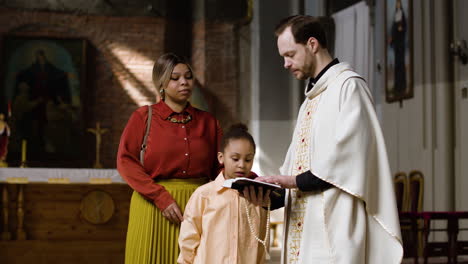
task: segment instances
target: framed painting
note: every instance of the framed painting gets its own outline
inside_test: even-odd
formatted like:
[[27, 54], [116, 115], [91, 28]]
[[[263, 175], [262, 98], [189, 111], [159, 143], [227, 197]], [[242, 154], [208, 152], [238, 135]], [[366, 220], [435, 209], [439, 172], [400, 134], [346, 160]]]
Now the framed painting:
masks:
[[405, 99], [413, 98], [413, 83], [412, 60], [413, 56], [412, 51], [412, 37], [413, 33], [412, 20], [412, 0], [385, 0], [385, 28], [386, 32], [385, 59], [385, 89], [386, 101], [389, 103], [399, 101], [400, 103]]
[[81, 140], [83, 132], [82, 102], [81, 97], [82, 88], [85, 82], [86, 52], [86, 41], [82, 39], [66, 39], [16, 36], [7, 36], [3, 38], [1, 100], [2, 108], [7, 117], [11, 132], [9, 147], [9, 160], [19, 160], [19, 154], [23, 151], [21, 146], [27, 144], [27, 157], [29, 165], [36, 164], [43, 167], [64, 166], [63, 161], [75, 159], [81, 152]]

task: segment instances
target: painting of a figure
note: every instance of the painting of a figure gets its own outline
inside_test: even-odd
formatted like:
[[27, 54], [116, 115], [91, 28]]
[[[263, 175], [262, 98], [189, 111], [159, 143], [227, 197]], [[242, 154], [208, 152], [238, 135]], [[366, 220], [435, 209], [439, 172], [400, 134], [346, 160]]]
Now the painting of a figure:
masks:
[[79, 39], [62, 39], [7, 37], [4, 41], [3, 63], [5, 67], [3, 73], [4, 78], [3, 83], [2, 102], [3, 106], [7, 105], [11, 116], [12, 133], [10, 150], [15, 153], [20, 151], [20, 141], [25, 139], [28, 143], [28, 160], [50, 159], [72, 157], [80, 152], [79, 137], [82, 130], [82, 122], [80, 92], [80, 87], [83, 81], [83, 74], [85, 42]]
[[387, 102], [399, 101], [413, 97], [412, 76], [412, 62], [411, 43], [412, 39], [411, 14], [411, 0], [386, 0], [386, 37], [387, 41], [386, 56], [386, 98]]

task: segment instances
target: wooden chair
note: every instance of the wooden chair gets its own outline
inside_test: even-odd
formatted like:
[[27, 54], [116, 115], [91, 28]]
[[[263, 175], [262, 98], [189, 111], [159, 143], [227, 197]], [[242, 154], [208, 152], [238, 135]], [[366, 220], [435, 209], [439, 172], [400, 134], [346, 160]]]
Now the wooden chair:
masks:
[[[422, 172], [418, 170], [412, 170], [409, 174], [409, 198], [408, 211], [413, 212], [422, 212], [423, 208], [424, 190], [424, 176]], [[423, 256], [423, 249], [424, 245], [422, 228], [424, 224], [422, 220], [418, 220], [415, 227], [413, 223], [413, 229], [418, 229], [412, 231], [417, 233], [413, 237], [417, 236], [416, 247], [418, 256]]]
[[398, 212], [402, 212], [407, 210], [408, 200], [408, 179], [406, 173], [402, 172], [398, 172], [394, 177], [394, 186], [397, 204]]
[[[459, 212], [455, 211], [451, 212], [436, 211], [434, 212], [422, 212], [421, 215], [424, 220], [423, 226], [418, 222], [418, 237], [421, 247], [419, 251], [423, 253], [424, 263], [428, 263], [428, 257], [434, 257], [447, 256], [448, 258], [447, 263], [457, 263], [457, 255], [468, 255], [468, 241], [458, 240], [458, 235], [459, 231], [467, 231], [468, 229], [459, 226], [459, 221], [463, 219], [468, 219], [468, 212], [464, 211]], [[424, 177], [421, 171], [413, 171], [409, 173], [410, 199], [410, 210], [413, 211], [421, 212], [423, 207]], [[444, 241], [438, 240], [429, 242], [429, 234], [434, 232], [443, 232], [447, 234], [448, 239]], [[436, 227], [431, 226], [432, 223], [439, 223]]]
[[[466, 254], [464, 247], [465, 241], [458, 241], [458, 235], [459, 231], [464, 229], [459, 228], [459, 220], [468, 219], [468, 211], [429, 211], [421, 213], [421, 216], [424, 220], [424, 226], [423, 230], [424, 236], [424, 264], [428, 263], [428, 257], [447, 256], [447, 263], [457, 263], [457, 256]], [[429, 242], [429, 234], [433, 232], [443, 232], [447, 234], [447, 239], [444, 241], [438, 240]], [[446, 223], [446, 227], [441, 227], [435, 228], [431, 227], [431, 223], [442, 221]]]
[[417, 170], [414, 170], [409, 173], [409, 211], [414, 212], [421, 212], [423, 207], [424, 189], [424, 177], [422, 172]]
[[409, 184], [407, 174], [404, 172], [397, 172], [394, 177], [394, 186], [396, 198], [397, 206], [400, 218], [400, 224], [402, 235], [404, 250], [404, 257], [415, 257], [415, 261], [417, 264], [417, 247], [415, 247], [417, 236], [415, 232], [414, 234], [414, 229], [417, 229], [416, 219], [408, 212], [409, 199]]

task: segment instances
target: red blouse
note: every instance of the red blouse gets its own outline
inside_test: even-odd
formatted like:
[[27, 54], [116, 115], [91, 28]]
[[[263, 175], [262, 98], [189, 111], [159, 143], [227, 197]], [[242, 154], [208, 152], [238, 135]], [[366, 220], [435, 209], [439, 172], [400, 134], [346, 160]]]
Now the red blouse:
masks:
[[[218, 122], [211, 114], [188, 105], [181, 114], [176, 113], [162, 101], [151, 106], [153, 112], [150, 130], [147, 140], [147, 148], [145, 154], [143, 167], [139, 160], [140, 150], [146, 128], [148, 112], [147, 106], [138, 108], [131, 116], [121, 136], [117, 157], [117, 169], [126, 182], [136, 191], [152, 202], [162, 211], [175, 200], [164, 187], [156, 183], [154, 179], [187, 178], [199, 178], [203, 177], [212, 178], [216, 176], [218, 168], [217, 153], [222, 135], [222, 131]], [[185, 124], [171, 122], [166, 119], [170, 116], [180, 119], [191, 115], [192, 120]]]

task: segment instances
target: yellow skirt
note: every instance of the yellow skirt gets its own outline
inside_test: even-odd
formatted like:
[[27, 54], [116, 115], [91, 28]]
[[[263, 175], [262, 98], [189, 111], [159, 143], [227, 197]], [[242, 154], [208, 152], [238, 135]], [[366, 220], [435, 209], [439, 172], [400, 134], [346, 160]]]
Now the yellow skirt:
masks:
[[[131, 200], [129, 216], [129, 221], [126, 240], [125, 261], [126, 264], [168, 264], [177, 263], [177, 259], [179, 254], [178, 240], [180, 225], [176, 225], [169, 222], [162, 214], [156, 206], [144, 198], [134, 190]], [[188, 201], [195, 189], [208, 181], [206, 178], [197, 178], [195, 179], [171, 179], [158, 181], [157, 183], [165, 187], [175, 200], [183, 212]]]

